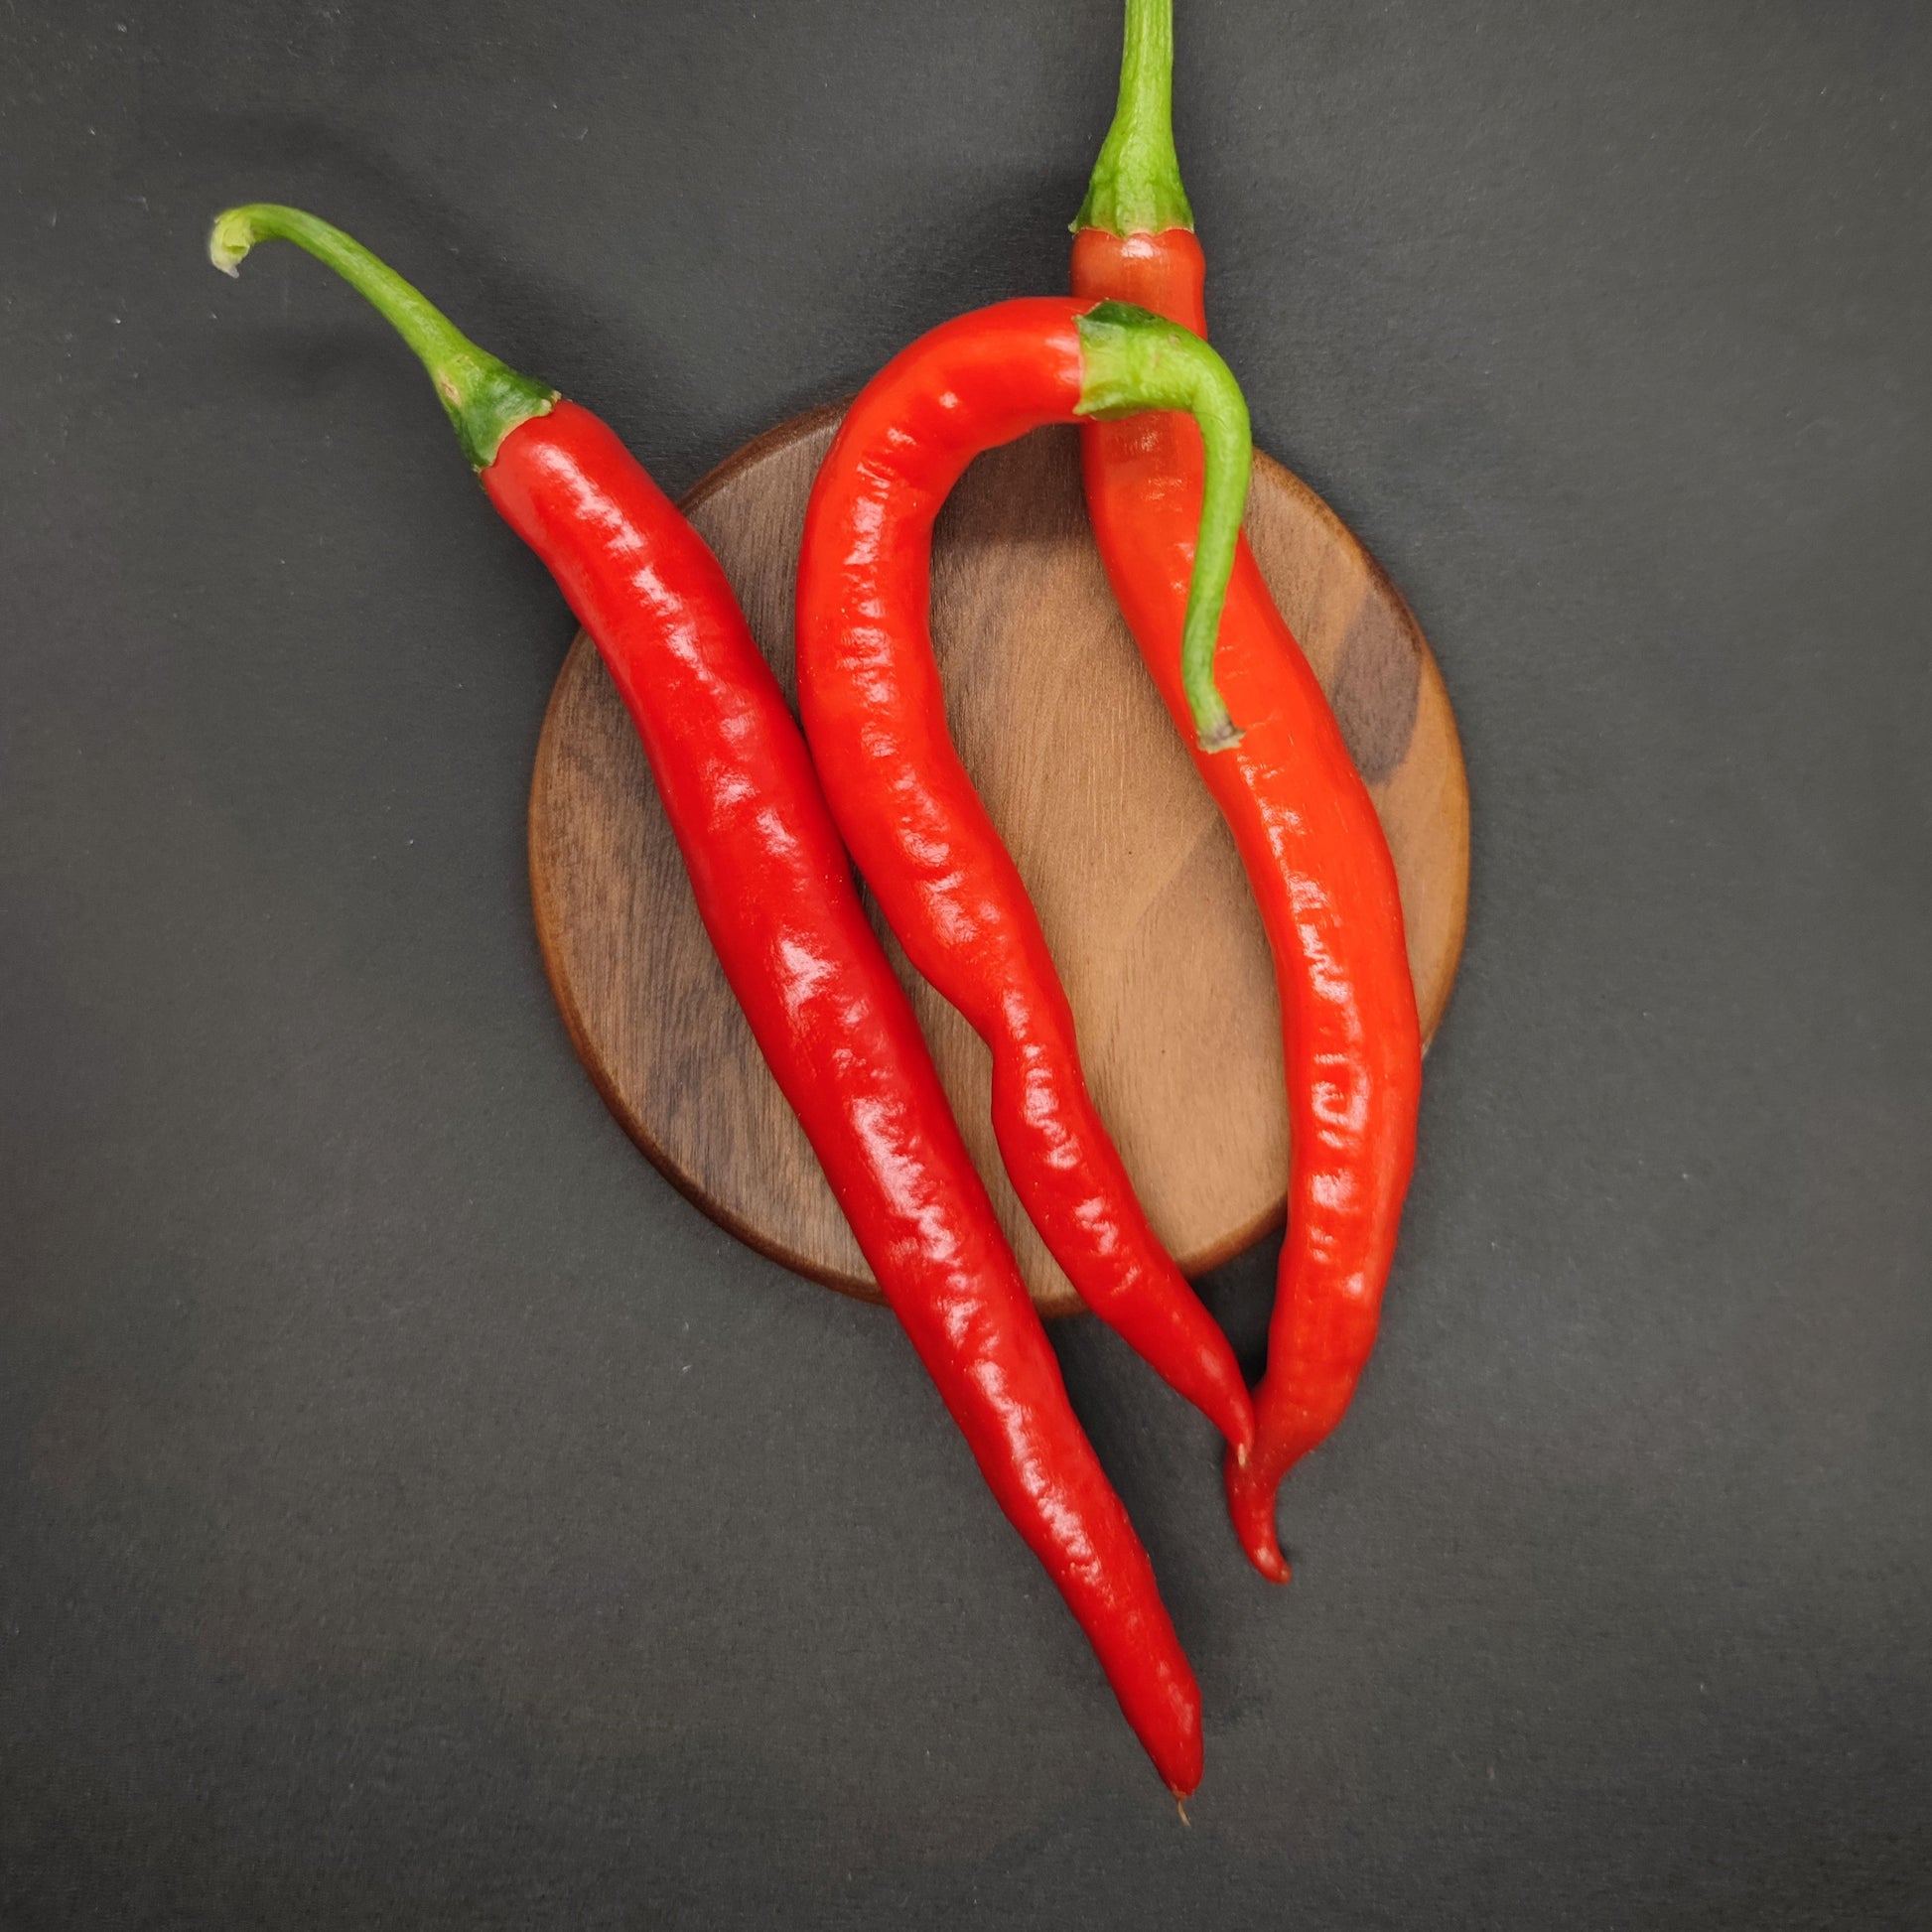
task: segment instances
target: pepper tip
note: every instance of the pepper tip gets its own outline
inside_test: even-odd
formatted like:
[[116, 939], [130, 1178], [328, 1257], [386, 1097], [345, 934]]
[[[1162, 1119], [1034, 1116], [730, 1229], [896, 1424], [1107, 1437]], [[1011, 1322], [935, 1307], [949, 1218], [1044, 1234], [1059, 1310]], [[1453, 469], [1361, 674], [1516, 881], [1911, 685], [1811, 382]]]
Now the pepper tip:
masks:
[[1224, 1469], [1226, 1497], [1236, 1536], [1251, 1565], [1272, 1584], [1288, 1585], [1292, 1572], [1282, 1553], [1275, 1521], [1275, 1481], [1266, 1480], [1253, 1460], [1243, 1464], [1230, 1455]]
[[1266, 1580], [1275, 1585], [1285, 1587], [1292, 1582], [1292, 1569], [1278, 1549], [1257, 1552], [1251, 1549], [1248, 1553], [1252, 1565]]

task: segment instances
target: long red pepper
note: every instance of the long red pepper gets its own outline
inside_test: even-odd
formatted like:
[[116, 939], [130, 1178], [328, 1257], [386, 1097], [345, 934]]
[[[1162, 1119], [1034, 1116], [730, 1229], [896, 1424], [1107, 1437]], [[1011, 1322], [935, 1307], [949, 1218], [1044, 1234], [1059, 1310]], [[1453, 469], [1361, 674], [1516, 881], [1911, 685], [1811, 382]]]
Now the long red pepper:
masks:
[[542, 559], [598, 645], [639, 733], [712, 941], [769, 1066], [805, 1128], [866, 1256], [1004, 1511], [1046, 1569], [1093, 1644], [1129, 1722], [1176, 1797], [1195, 1788], [1203, 1768], [1199, 1696], [1142, 1547], [1068, 1404], [1058, 1366], [948, 1107], [909, 1006], [866, 917], [797, 726], [713, 554], [602, 421], [477, 348], [418, 293], [339, 230], [295, 209], [255, 205], [219, 216], [209, 243], [214, 264], [231, 273], [255, 240], [278, 236], [301, 245], [365, 294], [422, 358], [492, 503]]
[[[1275, 1521], [1276, 1492], [1284, 1473], [1341, 1420], [1373, 1343], [1413, 1159], [1421, 1073], [1420, 1036], [1396, 876], [1377, 815], [1318, 683], [1277, 609], [1243, 539], [1223, 612], [1218, 677], [1240, 741], [1218, 751], [1203, 736], [1219, 724], [1188, 703], [1177, 655], [1202, 468], [1198, 435], [1183, 415], [1091, 425], [1082, 435], [1087, 503], [1114, 591], [1176, 723], [1196, 746], [1195, 761], [1234, 834], [1271, 942], [1282, 1009], [1291, 1127], [1288, 1222], [1252, 1456], [1226, 1463], [1227, 1492], [1237, 1532], [1257, 1569], [1287, 1582]], [[1072, 283], [1079, 297], [1129, 300], [1204, 334], [1204, 264], [1174, 154], [1171, 123], [1172, 0], [1129, 0], [1119, 105], [1076, 226]]]
[[1189, 505], [1188, 540], [1200, 529], [1198, 563], [1182, 596], [1190, 676], [1211, 711], [1216, 618], [1246, 494], [1249, 456], [1246, 406], [1220, 358], [1193, 337], [1138, 311], [1059, 297], [1006, 302], [942, 325], [897, 356], [856, 398], [823, 464], [807, 510], [795, 606], [800, 711], [836, 823], [914, 965], [985, 1038], [993, 1053], [992, 1119], [1005, 1164], [1030, 1217], [1087, 1305], [1221, 1429], [1238, 1460], [1253, 1433], [1251, 1401], [1229, 1345], [1151, 1229], [1081, 1074], [1071, 1011], [1021, 878], [951, 743], [928, 625], [931, 526], [942, 501], [973, 456], [1035, 428], [1151, 404], [1191, 409], [1209, 433], [1208, 481]]

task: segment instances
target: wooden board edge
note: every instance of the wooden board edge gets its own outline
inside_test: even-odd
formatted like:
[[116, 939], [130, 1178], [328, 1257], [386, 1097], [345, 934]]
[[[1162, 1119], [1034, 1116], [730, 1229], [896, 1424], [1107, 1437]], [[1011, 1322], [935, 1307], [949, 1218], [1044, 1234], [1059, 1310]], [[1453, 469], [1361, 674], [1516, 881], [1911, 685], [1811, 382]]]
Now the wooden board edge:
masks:
[[1409, 602], [1369, 548], [1324, 497], [1296, 473], [1263, 450], [1253, 452], [1254, 469], [1265, 470], [1311, 506], [1336, 543], [1351, 549], [1360, 559], [1370, 583], [1384, 595], [1417, 655], [1423, 688], [1418, 707], [1433, 698], [1441, 714], [1449, 752], [1445, 791], [1452, 794], [1457, 862], [1449, 938], [1440, 963], [1440, 991], [1432, 1010], [1419, 1014], [1425, 1055], [1434, 1042], [1449, 1009], [1459, 974], [1466, 936], [1469, 895], [1471, 802], [1459, 728], [1441, 665]]
[[847, 396], [819, 405], [778, 422], [727, 456], [679, 496], [676, 506], [687, 519], [696, 513], [707, 500], [743, 472], [774, 453], [807, 439], [844, 416], [854, 398]]
[[876, 1282], [823, 1266], [751, 1225], [704, 1191], [656, 1139], [602, 1068], [565, 965], [561, 915], [552, 896], [543, 852], [548, 828], [542, 778], [555, 758], [554, 740], [570, 658], [581, 650], [596, 655], [595, 641], [580, 627], [554, 683], [539, 736], [527, 809], [526, 858], [534, 922], [544, 971], [575, 1055], [607, 1109], [659, 1173], [707, 1219], [769, 1260], [810, 1281], [861, 1302], [878, 1305], [885, 1299]]

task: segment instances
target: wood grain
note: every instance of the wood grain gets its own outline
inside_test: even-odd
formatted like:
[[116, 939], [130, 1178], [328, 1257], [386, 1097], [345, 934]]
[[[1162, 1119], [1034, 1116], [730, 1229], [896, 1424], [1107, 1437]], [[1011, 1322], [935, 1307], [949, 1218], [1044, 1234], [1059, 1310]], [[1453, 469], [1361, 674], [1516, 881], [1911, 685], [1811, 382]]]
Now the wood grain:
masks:
[[[1230, 1258], [1282, 1218], [1288, 1145], [1279, 1019], [1267, 946], [1232, 844], [1141, 665], [1109, 593], [1080, 499], [1076, 431], [1052, 428], [978, 460], [954, 492], [934, 535], [933, 627], [955, 740], [1034, 897], [1075, 1011], [1089, 1081], [1158, 1232], [1190, 1274]], [[826, 1285], [876, 1301], [877, 1291], [802, 1133], [767, 1072], [712, 953], [633, 731], [590, 640], [580, 634], [558, 678], [541, 739], [530, 802], [530, 863], [537, 926], [553, 988], [579, 1055], [619, 1120], [665, 1174], [708, 1213], [761, 1251]], [[1246, 528], [1272, 590], [1322, 682], [1384, 821], [1397, 864], [1426, 1038], [1442, 1020], [1459, 954], [1466, 901], [1469, 809], [1455, 727], [1438, 669], [1406, 605], [1338, 518], [1288, 471], [1258, 455]], [[841, 413], [836, 406], [779, 425], [696, 485], [683, 506], [721, 559], [762, 648], [791, 695], [792, 579], [809, 486]], [[1081, 1307], [1006, 1184], [988, 1122], [989, 1054], [887, 940], [1040, 1310], [1063, 1314]]]

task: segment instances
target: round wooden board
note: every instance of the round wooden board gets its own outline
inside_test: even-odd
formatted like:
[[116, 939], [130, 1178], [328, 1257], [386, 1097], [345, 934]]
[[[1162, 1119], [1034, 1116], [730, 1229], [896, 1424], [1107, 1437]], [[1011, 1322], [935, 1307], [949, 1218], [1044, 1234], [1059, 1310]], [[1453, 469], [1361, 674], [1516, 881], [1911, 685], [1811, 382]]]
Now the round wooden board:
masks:
[[[1267, 945], [1232, 843], [1145, 672], [1114, 605], [1084, 516], [1075, 429], [1043, 430], [973, 464], [935, 530], [932, 622], [956, 743], [1030, 888], [1074, 1009], [1089, 1082], [1157, 1231], [1189, 1274], [1218, 1265], [1266, 1232], [1283, 1216], [1288, 1140], [1278, 1009]], [[644, 1152], [693, 1201], [755, 1247], [823, 1284], [876, 1301], [879, 1294], [796, 1121], [777, 1092], [715, 960], [634, 732], [589, 637], [580, 634], [559, 676], [543, 730], [530, 800], [530, 861], [537, 925], [552, 985], [579, 1053], [610, 1106]], [[1398, 868], [1425, 1038], [1440, 1022], [1459, 955], [1467, 892], [1468, 802], [1455, 727], [1438, 669], [1406, 605], [1322, 500], [1278, 464], [1257, 455], [1246, 528], [1269, 584], [1321, 680], [1380, 812]], [[780, 425], [734, 456], [693, 489], [682, 505], [723, 562], [762, 648], [791, 695], [794, 566], [810, 485], [842, 412], [833, 406]], [[1041, 1312], [1070, 1313], [1082, 1305], [1034, 1232], [1004, 1176], [988, 1119], [990, 1055], [957, 1016], [887, 942]]]

